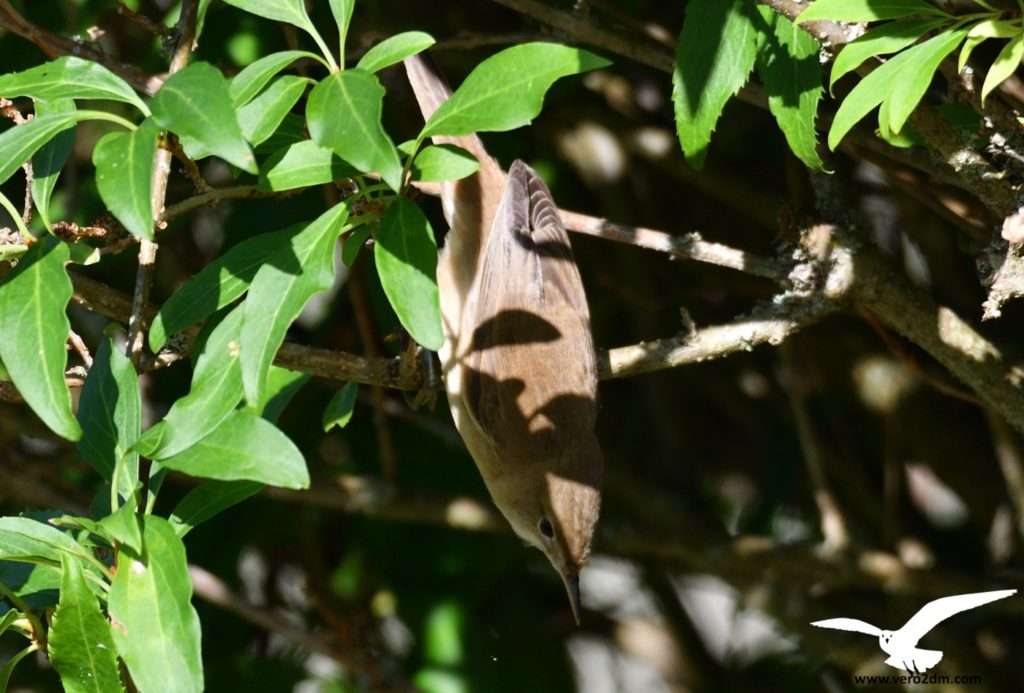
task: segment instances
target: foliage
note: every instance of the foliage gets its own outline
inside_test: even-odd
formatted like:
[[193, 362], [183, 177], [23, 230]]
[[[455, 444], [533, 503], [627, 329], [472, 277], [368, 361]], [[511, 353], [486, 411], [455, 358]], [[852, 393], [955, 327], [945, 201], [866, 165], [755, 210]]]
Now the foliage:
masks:
[[877, 107], [879, 135], [894, 145], [903, 145], [904, 126], [926, 93], [941, 62], [960, 47], [958, 69], [962, 71], [977, 47], [987, 39], [1009, 39], [988, 70], [980, 92], [982, 104], [995, 87], [1012, 75], [1024, 55], [1024, 24], [1019, 11], [1002, 10], [978, 0], [979, 12], [953, 16], [923, 0], [872, 2], [868, 0], [816, 0], [792, 22], [761, 5], [756, 7], [742, 0], [695, 0], [687, 4], [686, 17], [677, 47], [673, 98], [680, 142], [689, 162], [699, 168], [724, 105], [745, 84], [755, 64], [772, 111], [794, 154], [809, 167], [822, 168], [816, 149], [815, 122], [821, 94], [822, 68], [817, 58], [818, 42], [798, 27], [817, 20], [871, 23], [870, 29], [841, 49], [830, 74], [830, 88], [843, 76], [866, 65], [872, 58], [893, 55], [845, 95], [829, 129], [828, 146], [834, 150], [851, 129]]
[[[59, 530], [41, 518], [0, 519], [0, 557], [50, 571], [61, 596], [49, 621], [49, 653], [67, 691], [121, 689], [118, 658], [138, 691], [201, 690], [203, 683], [199, 619], [191, 604], [192, 585], [181, 535], [266, 485], [306, 489], [310, 479], [302, 453], [273, 422], [282, 405], [273, 400], [295, 388], [271, 363], [290, 327], [315, 295], [331, 288], [337, 240], [351, 233], [376, 238], [376, 264], [385, 293], [413, 339], [432, 349], [441, 347], [434, 233], [427, 218], [408, 196], [410, 179], [441, 181], [470, 175], [476, 167], [459, 148], [422, 146], [426, 136], [516, 128], [538, 114], [545, 93], [556, 79], [608, 64], [587, 51], [553, 44], [524, 44], [495, 54], [471, 73], [448, 106], [409, 145], [397, 149], [381, 122], [385, 88], [376, 73], [430, 46], [434, 39], [422, 32], [406, 32], [381, 42], [350, 69], [326, 46], [300, 0], [231, 0], [230, 4], [264, 18], [292, 24], [308, 33], [323, 54], [294, 50], [264, 55], [230, 80], [211, 64], [197, 60], [169, 77], [147, 102], [123, 79], [98, 63], [71, 56], [0, 77], [0, 97], [32, 99], [37, 117], [0, 135], [1, 182], [34, 157], [41, 174], [34, 198], [45, 227], [23, 235], [25, 247], [0, 285], [0, 358], [31, 409], [57, 434], [77, 442], [82, 455], [109, 484], [109, 502], [95, 504], [93, 516], [56, 518], [61, 527], [79, 527], [78, 533]], [[313, 221], [252, 236], [209, 264], [172, 295], [153, 320], [147, 341], [157, 351], [193, 325], [205, 323], [196, 343], [191, 389], [144, 431], [137, 367], [105, 337], [88, 372], [75, 418], [65, 377], [69, 325], [65, 314], [72, 291], [66, 267], [75, 263], [67, 243], [49, 233], [48, 203], [67, 152], [68, 129], [89, 119], [110, 121], [118, 126], [94, 144], [95, 185], [110, 214], [133, 236], [152, 241], [162, 209], [154, 199], [153, 173], [159, 147], [176, 141], [193, 161], [217, 156], [233, 166], [238, 183], [258, 180], [261, 190], [273, 193], [353, 178], [358, 192], [333, 204]], [[169, 469], [211, 482], [197, 488], [165, 519], [152, 512], [161, 480]], [[346, 425], [356, 402], [353, 383], [324, 409], [324, 427]], [[303, 97], [308, 137], [269, 146]], [[322, 65], [317, 78], [279, 74], [297, 60], [312, 58]], [[45, 618], [29, 610], [15, 588], [9, 620]], [[343, 41], [352, 3], [332, 3]], [[45, 644], [44, 631], [21, 630], [30, 641], [26, 653]], [[136, 112], [123, 116], [113, 109], [118, 101]]]

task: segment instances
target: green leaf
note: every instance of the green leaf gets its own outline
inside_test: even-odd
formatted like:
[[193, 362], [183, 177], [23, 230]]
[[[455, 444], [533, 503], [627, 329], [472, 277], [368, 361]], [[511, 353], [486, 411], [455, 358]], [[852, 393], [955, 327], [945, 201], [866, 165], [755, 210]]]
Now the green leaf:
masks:
[[607, 60], [585, 50], [549, 43], [528, 43], [506, 49], [483, 61], [471, 72], [449, 100], [440, 107], [427, 122], [421, 132], [421, 138], [436, 135], [450, 135], [455, 136], [486, 131], [507, 131], [527, 124], [540, 113], [544, 96], [553, 83], [560, 78], [601, 68], [611, 64]]
[[342, 261], [347, 266], [351, 266], [354, 262], [365, 245], [373, 230], [373, 227], [369, 225], [363, 225], [358, 227], [345, 237], [342, 246]]
[[[33, 168], [32, 197], [40, 217], [47, 229], [52, 229], [49, 208], [51, 196], [60, 173], [74, 147], [75, 131], [71, 127], [59, 133], [36, 152], [32, 158]], [[51, 101], [37, 101], [35, 105], [35, 113], [37, 117], [57, 113], [70, 113], [76, 109], [74, 101], [70, 99], [55, 99]]]
[[342, 63], [341, 67], [344, 67], [345, 46], [352, 13], [354, 8], [355, 0], [329, 0], [331, 10], [337, 25], [339, 37], [339, 53]]
[[[436, 182], [456, 180], [470, 176], [479, 170], [479, 162], [472, 154], [456, 146], [448, 144], [426, 146], [418, 152], [412, 166], [413, 180], [428, 182]], [[415, 143], [411, 141], [398, 146], [399, 151], [407, 155], [411, 152]]]
[[1014, 74], [1024, 55], [1024, 33], [1019, 33], [1010, 40], [999, 53], [986, 76], [981, 92], [982, 105], [993, 89]]
[[304, 115], [290, 112], [285, 115], [281, 124], [270, 137], [258, 146], [255, 150], [261, 155], [272, 154], [291, 145], [304, 141], [309, 141], [306, 129], [306, 121]]
[[65, 269], [69, 256], [68, 246], [52, 236], [45, 236], [32, 246], [0, 284], [0, 357], [19, 392], [31, 408], [52, 431], [69, 440], [79, 440], [82, 431], [72, 412], [70, 393], [65, 381], [67, 358], [66, 342], [70, 329], [66, 308], [72, 293], [72, 286]]
[[61, 554], [70, 554], [76, 556], [84, 556], [87, 552], [71, 536], [43, 522], [26, 517], [0, 517], [0, 559], [7, 561], [29, 562], [59, 568]]
[[276, 423], [279, 417], [295, 395], [312, 377], [308, 374], [276, 366], [271, 366], [268, 377], [268, 401], [261, 415], [266, 420], [272, 423]]
[[890, 54], [900, 51], [914, 43], [925, 34], [943, 25], [946, 20], [940, 19], [913, 19], [887, 23], [872, 29], [867, 33], [848, 44], [841, 50], [833, 65], [830, 80], [830, 89], [838, 79], [860, 66], [871, 57]]
[[93, 162], [96, 168], [96, 185], [102, 199], [110, 211], [133, 236], [153, 240], [152, 187], [153, 168], [158, 144], [159, 130], [153, 119], [147, 119], [133, 132], [113, 132], [106, 135], [97, 143], [93, 152]]
[[[833, 120], [828, 137], [828, 146], [833, 150], [854, 125], [886, 100], [895, 89], [903, 90], [915, 88], [918, 102], [931, 77], [931, 73], [924, 77], [919, 57], [923, 56], [931, 59], [948, 54], [963, 37], [964, 31], [940, 35], [899, 53], [874, 70], [859, 82], [841, 104]], [[888, 126], [892, 121], [892, 106], [885, 121]]]
[[228, 4], [264, 18], [287, 23], [310, 32], [315, 30], [306, 12], [303, 0], [224, 0]]
[[84, 433], [78, 444], [79, 453], [107, 480], [111, 480], [119, 460], [122, 465], [118, 483], [118, 493], [124, 498], [131, 496], [138, 480], [138, 454], [129, 450], [139, 435], [141, 424], [141, 398], [137, 375], [128, 358], [114, 348], [111, 340], [105, 337], [97, 350], [79, 399], [78, 419]]
[[797, 17], [796, 24], [814, 20], [825, 20], [849, 22], [867, 22], [888, 19], [894, 19], [916, 14], [922, 14], [945, 17], [951, 16], [924, 0], [817, 0]]
[[70, 126], [82, 120], [97, 118], [97, 111], [77, 111], [64, 113], [53, 113], [35, 118], [19, 126], [10, 127], [0, 135], [0, 183], [5, 182], [44, 145]]
[[943, 33], [923, 43], [906, 50], [905, 53], [911, 55], [903, 65], [902, 71], [897, 74], [890, 87], [890, 92], [887, 98], [889, 113], [888, 123], [891, 130], [898, 133], [926, 92], [942, 60], [958, 47], [967, 35], [967, 29]]
[[375, 262], [383, 289], [403, 326], [416, 341], [431, 350], [438, 350], [443, 342], [438, 291], [436, 277], [437, 248], [431, 226], [419, 206], [404, 197], [398, 197], [382, 216], [374, 248]]
[[7, 631], [14, 623], [16, 621], [22, 617], [20, 612], [12, 608], [8, 610], [6, 614], [2, 617], [0, 617], [0, 635]]
[[257, 169], [252, 151], [243, 136], [233, 109], [227, 83], [220, 71], [208, 63], [196, 62], [168, 78], [153, 98], [153, 116], [160, 126], [179, 135], [183, 146], [190, 155], [197, 149], [214, 154], [247, 172], [256, 173]]
[[822, 170], [823, 166], [817, 151], [817, 135], [815, 127], [817, 108], [822, 95], [822, 70], [818, 57], [820, 46], [809, 34], [767, 7], [759, 5], [758, 10], [772, 29], [765, 37], [765, 42], [758, 53], [757, 65], [768, 99], [769, 107], [794, 154], [809, 168]]
[[159, 460], [176, 455], [207, 435], [232, 413], [243, 395], [239, 357], [239, 348], [243, 311], [242, 307], [236, 307], [218, 320], [208, 322], [197, 342], [202, 344], [201, 349], [193, 353], [194, 369], [190, 393], [176, 401], [168, 412], [163, 421], [146, 431], [135, 446], [142, 455]]
[[296, 446], [273, 424], [246, 408], [234, 412], [207, 436], [183, 452], [161, 461], [163, 466], [197, 477], [229, 481], [247, 480], [280, 487], [296, 489], [309, 487], [309, 476], [303, 456]]
[[330, 75], [314, 88], [308, 97], [306, 113], [309, 132], [314, 142], [333, 151], [343, 159], [363, 172], [377, 172], [393, 189], [398, 190], [401, 184], [401, 166], [396, 149], [381, 125], [382, 102], [385, 91], [376, 76], [362, 70], [354, 69]]
[[255, 61], [242, 70], [229, 81], [229, 91], [233, 106], [237, 109], [250, 101], [283, 69], [298, 59], [305, 58], [320, 59], [314, 54], [306, 51], [296, 50], [291, 50], [273, 53]]
[[388, 38], [371, 48], [358, 62], [357, 68], [370, 72], [375, 72], [402, 61], [406, 58], [427, 49], [436, 42], [434, 38], [425, 32], [412, 31], [402, 33]]
[[358, 383], [350, 382], [335, 393], [324, 412], [322, 424], [325, 433], [334, 427], [343, 428], [348, 424], [354, 411], [358, 387]]
[[241, 337], [241, 368], [246, 400], [256, 411], [260, 411], [266, 402], [268, 369], [291, 324], [314, 294], [330, 288], [334, 275], [334, 245], [348, 214], [347, 206], [343, 202], [328, 210], [291, 239], [290, 248], [285, 252], [281, 252], [257, 271], [244, 304], [244, 316]]
[[137, 554], [142, 552], [143, 545], [140, 521], [141, 517], [138, 513], [138, 496], [134, 493], [127, 496], [126, 502], [119, 507], [116, 511], [100, 520], [99, 525], [105, 535], [111, 537], [122, 545], [127, 547]]
[[331, 150], [320, 146], [311, 140], [303, 140], [277, 151], [261, 166], [258, 185], [261, 190], [270, 191], [280, 191], [328, 183], [358, 175], [358, 171], [340, 158]]
[[255, 146], [269, 138], [281, 123], [285, 116], [299, 100], [311, 80], [303, 77], [289, 75], [278, 78], [258, 96], [238, 110], [238, 121], [244, 137]]
[[1011, 38], [1020, 32], [1020, 28], [1010, 21], [989, 19], [975, 23], [971, 28], [959, 54], [957, 69], [958, 74], [963, 71], [977, 46], [989, 38]]
[[0, 98], [30, 97], [36, 100], [49, 101], [55, 99], [98, 99], [119, 101], [133, 105], [145, 115], [149, 115], [148, 107], [125, 81], [105, 67], [97, 63], [70, 56], [65, 56], [48, 63], [19, 72], [0, 76]]
[[105, 693], [123, 690], [117, 660], [117, 655], [109, 623], [101, 611], [96, 596], [89, 587], [79, 562], [64, 555], [62, 559], [62, 577], [59, 603], [54, 613], [48, 639], [48, 650], [51, 662], [60, 676], [64, 690], [70, 693]]
[[746, 82], [755, 63], [757, 36], [750, 3], [745, 0], [692, 0], [687, 4], [683, 26], [678, 40], [673, 81], [673, 100], [678, 137], [688, 163], [698, 169], [702, 167], [713, 131], [726, 103]]
[[150, 348], [156, 353], [164, 346], [168, 335], [174, 334], [199, 321], [230, 304], [247, 290], [258, 269], [276, 255], [285, 251], [290, 247], [290, 239], [302, 229], [304, 225], [299, 224], [280, 231], [256, 235], [234, 246], [187, 281], [164, 303], [154, 320], [149, 333]]
[[170, 521], [179, 537], [185, 536], [190, 530], [228, 508], [241, 502], [254, 495], [264, 488], [264, 484], [250, 481], [209, 481], [190, 491], [177, 505], [171, 514]]
[[117, 569], [110, 589], [108, 607], [111, 621], [110, 628], [119, 652], [139, 690], [171, 693], [201, 691], [203, 687], [203, 671], [200, 647], [200, 624], [196, 613], [191, 604], [192, 588], [183, 544], [168, 520], [148, 514], [143, 519], [143, 554], [138, 554], [125, 547], [119, 552]]

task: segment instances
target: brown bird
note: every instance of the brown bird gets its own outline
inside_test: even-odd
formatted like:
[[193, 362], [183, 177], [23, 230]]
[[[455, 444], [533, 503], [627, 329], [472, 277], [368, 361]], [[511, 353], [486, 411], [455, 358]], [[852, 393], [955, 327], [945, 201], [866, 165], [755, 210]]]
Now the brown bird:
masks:
[[[595, 432], [597, 371], [587, 302], [569, 240], [547, 186], [530, 166], [516, 159], [507, 176], [476, 135], [434, 138], [435, 143], [455, 144], [477, 157], [481, 169], [472, 177], [442, 184], [442, 204], [450, 228], [438, 258], [437, 275], [445, 340], [440, 355], [452, 415], [496, 505], [520, 537], [543, 552], [564, 581], [577, 624], [580, 610], [579, 574], [589, 554], [600, 506], [603, 459]], [[425, 120], [452, 94], [449, 87], [429, 58], [416, 56], [405, 61], [408, 75]]]

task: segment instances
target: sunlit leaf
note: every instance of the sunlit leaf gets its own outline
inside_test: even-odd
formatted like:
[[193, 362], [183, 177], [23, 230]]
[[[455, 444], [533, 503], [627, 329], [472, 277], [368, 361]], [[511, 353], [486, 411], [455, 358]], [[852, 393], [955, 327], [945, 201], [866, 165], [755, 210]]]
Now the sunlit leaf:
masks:
[[70, 328], [66, 308], [72, 294], [72, 287], [65, 268], [69, 255], [67, 244], [51, 236], [45, 236], [32, 246], [4, 279], [0, 280], [0, 356], [12, 380], [27, 403], [51, 430], [67, 439], [78, 440], [83, 432], [72, 412], [70, 393], [65, 381], [67, 358], [66, 342]]
[[435, 43], [434, 38], [425, 32], [412, 31], [391, 36], [367, 51], [357, 64], [357, 68], [370, 72], [375, 72], [389, 66], [400, 62], [406, 58], [427, 49]]
[[503, 50], [477, 65], [453, 94], [428, 120], [421, 133], [422, 137], [437, 135], [459, 135], [487, 131], [507, 131], [527, 124], [540, 113], [544, 97], [551, 85], [559, 78], [601, 68], [610, 64], [607, 60], [582, 49], [550, 43], [527, 43]]
[[93, 151], [93, 161], [96, 167], [96, 184], [101, 197], [112, 214], [135, 236], [151, 240], [153, 236], [152, 191], [153, 168], [158, 144], [159, 128], [152, 119], [147, 119], [133, 132], [110, 132], [98, 142]]

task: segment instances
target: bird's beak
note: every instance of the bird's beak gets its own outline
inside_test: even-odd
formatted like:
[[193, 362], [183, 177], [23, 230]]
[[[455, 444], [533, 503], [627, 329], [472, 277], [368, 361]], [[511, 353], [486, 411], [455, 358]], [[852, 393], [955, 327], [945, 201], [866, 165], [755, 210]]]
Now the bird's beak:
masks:
[[568, 568], [562, 574], [563, 581], [565, 585], [576, 625], [580, 626], [580, 615], [581, 611], [579, 583], [579, 572], [574, 568]]

